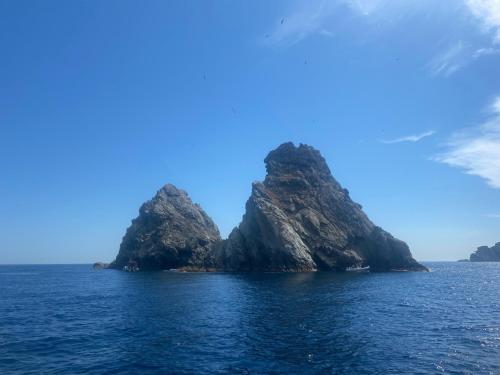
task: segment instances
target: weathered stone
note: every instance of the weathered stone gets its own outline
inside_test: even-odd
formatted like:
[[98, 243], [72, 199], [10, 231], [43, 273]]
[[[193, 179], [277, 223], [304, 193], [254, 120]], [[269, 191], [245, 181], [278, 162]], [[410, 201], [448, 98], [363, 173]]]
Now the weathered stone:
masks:
[[193, 203], [185, 191], [178, 189], [170, 183], [159, 190], [154, 198], [141, 206], [139, 216], [133, 220], [122, 241], [117, 259], [109, 266], [113, 268], [132, 270], [176, 269], [180, 268], [192, 270], [207, 270], [214, 267], [213, 247], [216, 242], [221, 240], [217, 227], [199, 205]]
[[96, 269], [105, 269], [109, 268], [109, 263], [99, 262], [97, 262], [93, 264], [93, 268]]
[[246, 204], [246, 212], [239, 227], [234, 229], [227, 240], [216, 250], [218, 268], [234, 271], [293, 271], [344, 270], [348, 268], [369, 266], [373, 271], [407, 270], [418, 271], [427, 269], [413, 259], [407, 245], [373, 224], [363, 212], [360, 205], [352, 201], [347, 190], [342, 188], [332, 175], [325, 161], [318, 151], [307, 145], [295, 146], [291, 143], [285, 143], [270, 153], [265, 160], [267, 175], [263, 183], [254, 183], [251, 196]]

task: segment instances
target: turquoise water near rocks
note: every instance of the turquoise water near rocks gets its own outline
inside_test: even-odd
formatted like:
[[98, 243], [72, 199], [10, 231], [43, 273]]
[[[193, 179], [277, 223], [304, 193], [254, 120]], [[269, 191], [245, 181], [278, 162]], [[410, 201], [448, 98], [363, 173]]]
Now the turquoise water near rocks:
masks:
[[111, 270], [94, 271], [90, 265], [24, 266], [0, 266], [0, 374], [105, 374], [152, 373], [201, 374], [205, 373], [238, 374], [300, 373], [371, 374], [500, 373], [500, 263], [443, 263], [424, 263], [433, 270], [429, 273], [337, 274], [332, 273], [260, 274], [184, 273], [161, 272], [129, 273]]

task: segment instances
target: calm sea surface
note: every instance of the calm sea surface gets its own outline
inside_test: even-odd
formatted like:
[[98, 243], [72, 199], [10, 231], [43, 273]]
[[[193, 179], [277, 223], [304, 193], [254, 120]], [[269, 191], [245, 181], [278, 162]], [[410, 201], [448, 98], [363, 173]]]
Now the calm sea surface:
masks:
[[287, 373], [384, 374], [486, 373], [500, 374], [500, 263], [469, 264], [465, 263], [427, 263], [432, 273], [340, 274], [326, 273], [272, 274], [173, 273], [169, 272], [129, 273], [109, 270], [95, 271], [89, 265], [53, 266], [0, 266], [0, 374], [159, 373], [199, 374], [206, 373], [249, 374]]

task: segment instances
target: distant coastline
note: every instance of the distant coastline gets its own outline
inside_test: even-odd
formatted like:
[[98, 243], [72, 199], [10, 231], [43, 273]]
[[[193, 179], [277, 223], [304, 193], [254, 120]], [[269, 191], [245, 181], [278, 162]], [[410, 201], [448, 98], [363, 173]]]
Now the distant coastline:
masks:
[[482, 246], [478, 247], [476, 251], [471, 254], [469, 260], [461, 260], [459, 261], [482, 262], [500, 262], [500, 242], [497, 242], [496, 244], [490, 247], [486, 246]]

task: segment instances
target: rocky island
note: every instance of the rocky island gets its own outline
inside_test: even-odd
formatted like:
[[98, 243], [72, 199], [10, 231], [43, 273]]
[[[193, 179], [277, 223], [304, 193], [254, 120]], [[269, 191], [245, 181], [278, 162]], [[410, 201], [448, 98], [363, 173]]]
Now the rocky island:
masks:
[[197, 270], [204, 271], [215, 268], [214, 250], [216, 244], [220, 243], [221, 238], [217, 227], [199, 205], [193, 203], [185, 191], [178, 189], [171, 184], [167, 184], [157, 192], [154, 198], [142, 205], [139, 211], [139, 216], [133, 220], [122, 241], [118, 255], [115, 260], [110, 264], [110, 268], [136, 267], [142, 270], [154, 270], [182, 268], [186, 270]]
[[470, 262], [500, 262], [500, 241], [493, 246], [491, 247], [486, 246], [482, 246], [478, 247], [476, 251], [470, 255]]
[[186, 193], [169, 184], [162, 188], [153, 199], [143, 204], [137, 218], [133, 220], [122, 241], [118, 255], [108, 267], [117, 269], [138, 270], [179, 269], [189, 271], [253, 271], [286, 272], [329, 270], [342, 271], [354, 269], [368, 268], [372, 271], [423, 271], [428, 270], [413, 258], [408, 245], [372, 223], [363, 211], [361, 205], [351, 200], [349, 193], [333, 177], [324, 159], [318, 151], [307, 145], [296, 146], [292, 143], [285, 143], [269, 153], [265, 160], [267, 174], [263, 182], [254, 182], [241, 224], [234, 229], [226, 240], [221, 239], [217, 227], [199, 205], [193, 203]]

